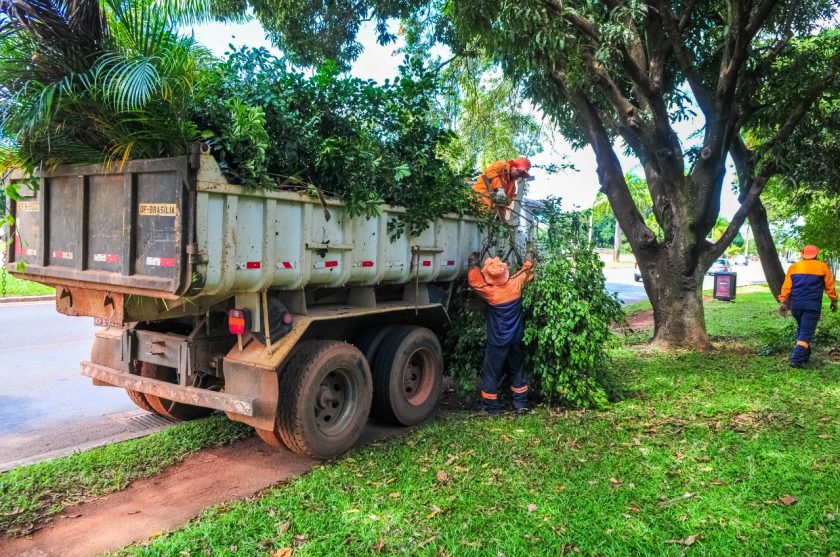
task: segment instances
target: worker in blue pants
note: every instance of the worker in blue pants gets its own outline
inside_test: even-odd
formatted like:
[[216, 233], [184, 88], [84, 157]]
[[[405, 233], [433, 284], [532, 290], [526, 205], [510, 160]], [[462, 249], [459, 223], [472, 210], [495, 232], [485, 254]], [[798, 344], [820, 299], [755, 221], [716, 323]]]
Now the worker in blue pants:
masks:
[[825, 263], [816, 259], [819, 252], [817, 246], [809, 245], [802, 250], [802, 260], [792, 265], [788, 270], [778, 299], [780, 303], [780, 315], [785, 316], [789, 311], [797, 321], [797, 339], [789, 361], [790, 367], [801, 368], [810, 360], [811, 346], [821, 314], [823, 291], [827, 294], [831, 301], [830, 310], [836, 313], [838, 306], [838, 298], [832, 273]]

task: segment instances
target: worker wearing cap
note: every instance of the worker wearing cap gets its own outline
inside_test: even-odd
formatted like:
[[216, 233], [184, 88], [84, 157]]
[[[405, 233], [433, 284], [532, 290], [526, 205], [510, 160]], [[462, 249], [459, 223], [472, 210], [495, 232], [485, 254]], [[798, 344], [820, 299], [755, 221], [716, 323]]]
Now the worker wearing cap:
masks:
[[838, 305], [838, 298], [832, 273], [825, 263], [816, 259], [819, 252], [817, 246], [807, 245], [802, 252], [802, 259], [789, 267], [778, 299], [780, 303], [780, 313], [783, 317], [790, 311], [798, 323], [797, 340], [789, 361], [790, 367], [801, 368], [810, 359], [811, 345], [821, 313], [823, 291], [827, 294], [831, 301], [830, 310], [836, 313]]
[[473, 185], [472, 189], [478, 193], [482, 201], [489, 209], [497, 205], [496, 196], [502, 193], [508, 201], [502, 204], [500, 215], [504, 216], [504, 206], [509, 206], [516, 197], [517, 192], [516, 185], [517, 180], [528, 178], [531, 165], [530, 161], [523, 156], [511, 161], [497, 161], [488, 166]]
[[487, 342], [481, 380], [481, 395], [482, 405], [487, 414], [496, 415], [502, 410], [498, 400], [499, 384], [506, 371], [510, 380], [515, 411], [528, 412], [528, 386], [524, 371], [524, 347], [523, 342], [524, 324], [522, 306], [522, 288], [533, 279], [533, 266], [530, 253], [520, 271], [510, 277], [508, 265], [497, 257], [488, 258], [481, 269], [476, 266], [478, 257], [476, 252], [470, 259], [469, 284], [476, 293], [487, 302], [486, 320], [487, 330]]

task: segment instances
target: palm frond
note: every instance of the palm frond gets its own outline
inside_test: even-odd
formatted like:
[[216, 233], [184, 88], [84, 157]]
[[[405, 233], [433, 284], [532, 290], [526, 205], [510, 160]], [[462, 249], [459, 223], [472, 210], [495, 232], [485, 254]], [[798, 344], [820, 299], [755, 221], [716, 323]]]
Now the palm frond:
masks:
[[190, 25], [204, 23], [211, 21], [227, 21], [239, 23], [248, 21], [252, 18], [248, 14], [248, 3], [242, 0], [152, 0], [153, 6], [169, 18], [184, 25]]

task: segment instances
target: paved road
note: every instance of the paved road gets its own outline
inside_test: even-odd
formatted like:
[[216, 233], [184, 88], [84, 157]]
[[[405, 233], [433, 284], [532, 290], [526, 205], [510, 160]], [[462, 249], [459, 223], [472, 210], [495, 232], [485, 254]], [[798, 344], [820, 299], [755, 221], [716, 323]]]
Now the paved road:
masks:
[[123, 391], [118, 389], [92, 386], [90, 379], [79, 375], [79, 361], [89, 358], [95, 330], [92, 319], [68, 317], [56, 312], [54, 301], [17, 304], [0, 304], [0, 438], [0, 470], [26, 463], [140, 435], [167, 425], [165, 421], [139, 409], [131, 403]]
[[[604, 269], [607, 290], [612, 293], [616, 293], [621, 301], [628, 304], [647, 299], [647, 295], [641, 282], [634, 282], [634, 271], [632, 267], [624, 268], [608, 268]], [[758, 284], [766, 282], [763, 272], [759, 263], [753, 262], [747, 267], [742, 266], [734, 267], [734, 271], [737, 272], [737, 285]], [[711, 290], [713, 286], [713, 277], [706, 275], [703, 286], [704, 290]]]

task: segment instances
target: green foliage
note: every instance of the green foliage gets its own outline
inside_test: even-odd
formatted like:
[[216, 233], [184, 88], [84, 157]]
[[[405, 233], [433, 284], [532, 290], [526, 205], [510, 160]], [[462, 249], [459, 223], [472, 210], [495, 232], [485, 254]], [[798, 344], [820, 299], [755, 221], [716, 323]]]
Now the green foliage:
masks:
[[[739, 345], [740, 350], [668, 354], [623, 348], [612, 351], [612, 364], [634, 395], [601, 412], [539, 410], [528, 416], [484, 420], [457, 412], [403, 435], [356, 450], [347, 457], [261, 493], [259, 497], [214, 507], [181, 529], [121, 550], [118, 555], [233, 555], [262, 555], [283, 554], [282, 548], [294, 548], [294, 556], [419, 555], [597, 555], [690, 556], [827, 555], [840, 545], [837, 525], [840, 496], [840, 394], [836, 387], [840, 365], [817, 353], [811, 370], [790, 370], [785, 356], [761, 357]], [[721, 335], [720, 326], [750, 313], [754, 329], [735, 333], [734, 343], [750, 342], [752, 331], [768, 326], [777, 317], [753, 309], [761, 296], [773, 303], [767, 291], [734, 304], [710, 303], [721, 312], [709, 325], [710, 334]], [[785, 494], [799, 499], [794, 506], [781, 503]], [[446, 472], [446, 481], [438, 480], [438, 471]], [[690, 548], [677, 542], [692, 539]]]
[[[649, 189], [645, 179], [634, 174], [626, 174], [625, 181], [635, 204], [644, 219], [646, 225], [660, 238], [662, 237], [662, 231], [656, 219], [653, 207], [653, 203]], [[607, 217], [612, 217], [612, 222], [615, 223], [615, 215], [605, 194], [599, 191], [593, 206], [593, 227], [595, 221], [601, 221]], [[611, 237], [608, 244], [604, 247], [613, 247], [613, 238]], [[614, 234], [614, 224], [612, 228]]]
[[284, 187], [305, 187], [313, 185], [346, 201], [352, 215], [371, 216], [380, 212], [383, 202], [406, 206], [408, 212], [389, 224], [391, 235], [416, 234], [427, 227], [430, 220], [449, 211], [462, 214], [475, 208], [462, 174], [455, 173], [439, 154], [453, 139], [453, 134], [444, 129], [436, 117], [435, 98], [440, 86], [436, 75], [414, 59], [401, 66], [399, 78], [380, 86], [367, 80], [343, 76], [335, 62], [322, 65], [309, 79], [263, 49], [245, 49], [231, 51], [226, 61], [215, 64], [208, 79], [201, 84], [194, 116], [197, 126], [203, 129], [224, 171], [233, 181], [256, 186], [275, 181]]
[[216, 415], [205, 419], [179, 424], [142, 438], [114, 444], [28, 466], [22, 466], [0, 474], [0, 530], [11, 535], [23, 535], [68, 506], [125, 488], [134, 480], [156, 474], [165, 468], [180, 462], [189, 455], [207, 447], [226, 445], [252, 435], [250, 428], [220, 415]]
[[481, 372], [484, 352], [487, 340], [484, 316], [484, 302], [480, 301], [468, 288], [458, 289], [454, 294], [449, 312], [452, 324], [450, 329], [444, 337], [443, 343], [447, 373], [452, 377], [456, 388], [462, 395], [472, 395], [477, 389], [477, 378]]
[[[523, 302], [525, 322], [526, 368], [531, 376], [529, 382], [533, 396], [555, 403], [586, 408], [605, 406], [613, 387], [607, 369], [607, 349], [611, 340], [610, 326], [615, 322], [624, 322], [624, 316], [618, 300], [606, 292], [603, 264], [589, 246], [587, 232], [580, 213], [560, 211], [559, 200], [552, 199], [546, 202], [541, 219], [539, 237], [540, 249], [534, 280], [524, 289]], [[481, 368], [486, 340], [482, 303], [466, 291], [455, 294], [451, 312], [452, 328], [445, 338], [446, 359], [449, 371], [461, 393], [472, 393]]]
[[[54, 288], [42, 285], [42, 284], [26, 280], [16, 278], [8, 273], [5, 268], [0, 268], [0, 285], [5, 285], [5, 296], [10, 297], [28, 296], [49, 295], [54, 294]], [[2, 288], [0, 288], [0, 295], [3, 295]]]
[[461, 57], [453, 60], [443, 69], [442, 81], [448, 85], [442, 91], [443, 103], [447, 118], [457, 132], [457, 137], [445, 154], [455, 168], [472, 168], [477, 165], [481, 169], [498, 160], [509, 160], [521, 156], [531, 157], [541, 151], [544, 138], [542, 127], [524, 105], [524, 99], [517, 85], [497, 72], [492, 72], [493, 64], [473, 58]]
[[3, 146], [2, 169], [17, 167], [32, 171], [43, 166], [105, 162], [114, 163], [133, 158], [150, 158], [183, 154], [187, 144], [195, 138], [197, 132], [188, 117], [194, 88], [211, 56], [191, 39], [177, 36], [173, 22], [165, 17], [149, 2], [130, 2], [126, 0], [104, 0], [101, 5], [95, 2], [18, 3], [3, 2], [3, 11], [7, 17], [0, 22], [0, 135], [13, 143]]
[[617, 299], [606, 292], [602, 261], [589, 247], [587, 231], [579, 213], [559, 211], [559, 200], [548, 200], [543, 213], [545, 228], [540, 238], [542, 245], [537, 274], [525, 291], [523, 302], [526, 318], [525, 343], [529, 350], [529, 365], [533, 383], [547, 400], [577, 407], [604, 407], [607, 403], [607, 391], [610, 387], [607, 372], [607, 350], [611, 337], [610, 326], [615, 322], [623, 322], [623, 312]]
[[400, 68], [400, 77], [383, 85], [342, 75], [342, 65], [326, 61], [311, 78], [289, 67], [287, 60], [274, 58], [264, 49], [233, 50], [226, 61], [216, 61], [190, 38], [178, 37], [174, 15], [228, 12], [223, 4], [164, 2], [163, 8], [150, 1], [105, 0], [101, 9], [77, 10], [72, 3], [38, 4], [29, 7], [8, 1], [8, 18], [0, 22], [0, 134], [9, 141], [3, 149], [1, 169], [22, 168], [31, 172], [61, 164], [118, 163], [133, 158], [153, 158], [185, 154], [188, 144], [200, 138], [210, 144], [229, 180], [249, 186], [317, 188], [345, 200], [353, 217], [378, 215], [384, 202], [407, 207], [407, 211], [388, 224], [391, 235], [417, 235], [435, 218], [447, 212], [465, 213], [477, 208], [464, 182], [473, 169], [463, 173], [453, 172], [443, 155], [456, 137], [441, 124], [437, 101], [441, 80], [418, 59], [410, 59]]
[[592, 232], [592, 242], [594, 247], [603, 248], [613, 248], [614, 242], [616, 220], [614, 215], [610, 212], [599, 217], [593, 217]]

